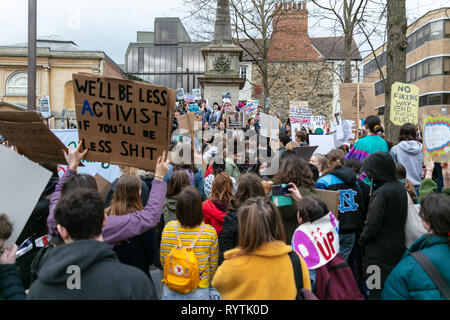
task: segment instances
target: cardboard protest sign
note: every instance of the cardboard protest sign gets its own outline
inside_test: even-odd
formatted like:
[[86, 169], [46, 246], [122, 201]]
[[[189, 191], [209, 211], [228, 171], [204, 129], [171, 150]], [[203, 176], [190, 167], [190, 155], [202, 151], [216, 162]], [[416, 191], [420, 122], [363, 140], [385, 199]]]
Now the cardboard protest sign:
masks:
[[246, 116], [247, 119], [251, 119], [255, 117], [257, 113], [257, 109], [258, 105], [257, 101], [252, 100], [248, 100], [247, 103], [247, 105], [240, 110], [244, 112], [245, 112]]
[[311, 135], [310, 133], [309, 138], [309, 144], [311, 145], [318, 146], [316, 153], [322, 154], [325, 155], [329, 152], [335, 148], [335, 136], [334, 134], [328, 135]]
[[291, 141], [295, 141], [296, 133], [296, 132], [301, 130], [302, 126], [302, 124], [298, 122], [299, 123], [291, 123]]
[[50, 105], [50, 101], [48, 96], [45, 96], [40, 98], [40, 111], [43, 118], [47, 119], [51, 117]]
[[294, 148], [293, 149], [296, 153], [299, 156], [307, 162], [309, 162], [309, 161], [311, 157], [314, 153], [318, 146], [303, 146]]
[[[325, 116], [312, 116], [310, 126], [317, 135], [318, 133], [316, 132], [321, 132], [318, 134], [323, 134], [325, 133], [327, 129], [326, 120]], [[319, 129], [320, 129], [320, 131], [316, 131]]]
[[229, 92], [224, 92], [226, 93], [222, 93], [222, 102], [225, 103], [231, 103], [231, 93]]
[[191, 94], [186, 94], [184, 97], [184, 101], [189, 103], [190, 102], [195, 102], [195, 99], [193, 95]]
[[73, 74], [75, 102], [79, 134], [83, 147], [89, 149], [86, 160], [126, 165], [153, 171], [156, 165], [157, 158], [168, 149], [171, 133], [173, 114], [173, 107], [175, 106], [176, 94], [175, 90], [142, 82], [133, 81], [79, 73], [81, 74]]
[[436, 162], [446, 162], [450, 161], [450, 117], [441, 116], [437, 117], [428, 116], [424, 120], [423, 132], [424, 132], [423, 140], [424, 154], [424, 162], [426, 163], [432, 160]]
[[291, 101], [290, 104], [290, 123], [300, 123], [309, 125], [311, 120], [312, 113], [312, 109], [308, 107], [308, 102], [306, 101]]
[[419, 120], [418, 114], [419, 102], [419, 90], [417, 86], [410, 84], [396, 82], [392, 84], [391, 91], [390, 121], [396, 125], [401, 126], [406, 123], [418, 124]]
[[230, 105], [227, 105], [223, 107], [224, 111], [224, 113], [225, 115], [229, 113], [230, 112], [236, 112], [236, 108], [234, 106]]
[[202, 96], [201, 89], [193, 89], [192, 91], [192, 95], [193, 95], [195, 100], [197, 101], [202, 100]]
[[334, 258], [339, 253], [339, 222], [331, 212], [320, 219], [313, 222], [304, 223], [297, 228], [292, 239], [292, 246], [295, 251], [300, 254], [307, 265], [308, 269], [316, 269], [326, 264]]
[[97, 185], [97, 188], [101, 197], [104, 203], [106, 201], [107, 195], [111, 188], [111, 183], [107, 180], [98, 174], [97, 173], [94, 177], [95, 180]]
[[315, 189], [315, 191], [321, 198], [325, 203], [327, 206], [328, 210], [332, 212], [336, 218], [338, 218], [339, 210], [339, 192], [335, 191], [319, 189]]
[[[94, 177], [98, 174], [111, 183], [122, 175], [118, 166], [107, 163], [94, 162], [85, 160], [82, 160], [83, 167], [79, 167], [78, 172], [81, 174], [86, 174], [90, 175]], [[58, 137], [65, 146], [70, 147], [74, 149], [78, 146], [79, 138], [77, 129], [69, 129], [63, 130], [60, 129], [56, 130], [51, 130], [54, 135]], [[60, 165], [58, 173], [61, 177], [65, 172], [68, 168], [68, 165]]]
[[365, 118], [370, 115], [376, 115], [377, 111], [375, 109], [375, 89], [374, 84], [364, 83], [346, 83], [342, 84], [339, 84], [341, 114], [342, 118], [348, 119], [355, 120], [357, 116], [357, 111], [356, 107], [358, 102], [357, 95], [358, 87], [359, 85], [359, 118]]
[[51, 172], [4, 146], [0, 144], [0, 157], [1, 161], [0, 172], [0, 213], [6, 214], [14, 225], [12, 236], [4, 243], [8, 246], [14, 244], [22, 231], [41, 195], [45, 188], [52, 174]]
[[274, 139], [278, 140], [279, 136], [279, 130], [280, 128], [279, 123], [279, 119], [263, 113], [260, 113], [259, 118], [260, 116], [260, 132], [261, 136], [266, 137], [271, 137], [269, 138]]
[[244, 128], [245, 126], [245, 119], [244, 112], [239, 112], [233, 111], [235, 112], [228, 112], [225, 119], [226, 121], [226, 128], [232, 129], [233, 128]]
[[61, 142], [42, 121], [38, 114], [33, 111], [0, 111], [0, 133], [4, 138], [8, 140], [9, 144], [17, 147], [21, 154], [25, 155], [29, 159], [35, 162], [48, 162], [58, 164], [67, 164], [62, 150], [67, 148]]
[[178, 124], [178, 129], [180, 133], [181, 134], [186, 133], [186, 132], [193, 136], [195, 131], [197, 130], [201, 130], [202, 121], [202, 117], [201, 115], [197, 115], [193, 112], [188, 112], [188, 113], [181, 115], [180, 114], [177, 118]]
[[176, 99], [179, 100], [183, 100], [185, 96], [184, 91], [184, 89], [183, 88], [179, 88], [177, 89], [176, 90]]

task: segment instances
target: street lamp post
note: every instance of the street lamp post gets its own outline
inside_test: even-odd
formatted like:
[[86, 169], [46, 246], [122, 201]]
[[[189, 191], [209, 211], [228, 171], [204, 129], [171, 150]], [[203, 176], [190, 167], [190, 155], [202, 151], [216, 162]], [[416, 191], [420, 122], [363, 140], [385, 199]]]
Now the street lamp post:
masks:
[[29, 0], [28, 3], [28, 92], [27, 90], [28, 98], [27, 105], [29, 110], [36, 111], [36, 55], [37, 51], [36, 47], [37, 33], [37, 0]]

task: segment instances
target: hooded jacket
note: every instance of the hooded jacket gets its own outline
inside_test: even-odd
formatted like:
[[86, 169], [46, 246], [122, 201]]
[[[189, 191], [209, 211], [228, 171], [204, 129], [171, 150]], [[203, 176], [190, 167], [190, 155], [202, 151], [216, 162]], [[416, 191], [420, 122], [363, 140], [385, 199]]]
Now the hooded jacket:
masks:
[[355, 171], [349, 167], [344, 167], [334, 170], [317, 180], [315, 187], [317, 189], [325, 189], [339, 192], [339, 203], [338, 207], [339, 211], [338, 215], [339, 223], [339, 233], [344, 234], [356, 232], [362, 229], [366, 213], [366, 204], [369, 199], [365, 199], [365, 195], [362, 188], [359, 184]]
[[204, 216], [204, 222], [214, 227], [216, 231], [218, 236], [219, 236], [222, 230], [227, 209], [225, 207], [224, 211], [217, 207], [218, 202], [210, 200], [208, 200], [202, 203], [202, 212]]
[[402, 141], [391, 149], [390, 153], [393, 158], [395, 162], [397, 162], [401, 164], [405, 167], [407, 176], [405, 177], [415, 186], [421, 185], [421, 176], [423, 160], [423, 147], [421, 143], [417, 141], [413, 140], [407, 141]]
[[177, 220], [176, 215], [176, 213], [177, 195], [173, 195], [173, 196], [166, 198], [162, 212], [163, 226], [163, 227], [170, 221]]
[[[273, 241], [264, 243], [254, 251], [250, 253], [243, 253], [239, 247], [225, 252], [225, 260], [218, 269], [213, 279], [212, 285], [220, 294], [223, 300], [294, 300], [296, 296], [297, 291], [292, 263], [288, 254], [293, 250], [282, 241]], [[303, 259], [299, 256], [302, 271], [303, 283], [303, 288], [311, 290], [310, 280], [308, 270], [306, 264]]]
[[367, 216], [364, 228], [360, 238], [360, 243], [361, 247], [366, 247], [366, 252], [367, 264], [385, 264], [388, 266], [394, 266], [400, 260], [405, 251], [405, 238], [404, 227], [407, 215], [407, 193], [403, 184], [397, 179], [395, 165], [393, 160], [389, 153], [383, 152], [377, 152], [365, 159], [363, 163], [363, 167], [369, 178], [372, 179], [375, 190], [370, 197]]
[[450, 286], [450, 270], [449, 266], [450, 256], [450, 248], [445, 237], [440, 237], [436, 235], [424, 235], [413, 243], [397, 266], [393, 270], [387, 279], [382, 294], [382, 300], [445, 300], [439, 291], [436, 286], [416, 260], [410, 254], [413, 252], [422, 251], [433, 264], [446, 282]]
[[[115, 253], [105, 243], [94, 240], [80, 240], [49, 250], [42, 259], [39, 266], [38, 278], [31, 286], [27, 299], [32, 300], [137, 300], [156, 299], [154, 288], [153, 284], [145, 274], [137, 268], [120, 263]], [[79, 280], [80, 288], [68, 288], [77, 284], [77, 271], [79, 267]]]

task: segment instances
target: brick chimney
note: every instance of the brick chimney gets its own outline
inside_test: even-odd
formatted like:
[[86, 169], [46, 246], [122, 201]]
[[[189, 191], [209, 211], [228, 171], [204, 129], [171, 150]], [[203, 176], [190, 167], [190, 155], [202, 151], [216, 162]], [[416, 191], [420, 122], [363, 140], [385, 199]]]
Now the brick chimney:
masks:
[[308, 34], [308, 11], [306, 7], [306, 2], [300, 2], [291, 1], [285, 2], [277, 3], [275, 7], [276, 16], [274, 18], [274, 32], [269, 49], [268, 56], [268, 62], [295, 61], [318, 61], [322, 60], [320, 53], [312, 46], [310, 38]]

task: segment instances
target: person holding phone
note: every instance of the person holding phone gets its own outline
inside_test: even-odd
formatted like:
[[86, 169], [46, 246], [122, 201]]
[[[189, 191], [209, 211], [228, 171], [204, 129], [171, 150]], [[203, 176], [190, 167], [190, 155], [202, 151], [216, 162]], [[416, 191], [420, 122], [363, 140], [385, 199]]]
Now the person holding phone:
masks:
[[292, 197], [291, 189], [288, 185], [292, 183], [297, 187], [301, 195], [304, 196], [309, 195], [319, 197], [314, 191], [314, 185], [313, 176], [308, 164], [293, 151], [284, 151], [280, 158], [280, 166], [278, 171], [272, 181], [274, 186], [281, 186], [281, 189], [276, 187], [271, 189], [277, 193], [281, 193], [281, 196], [275, 196], [283, 201], [278, 201], [278, 209], [280, 212], [286, 235], [287, 244], [290, 244], [293, 235], [298, 225], [296, 204], [291, 199], [290, 203], [281, 197]]

